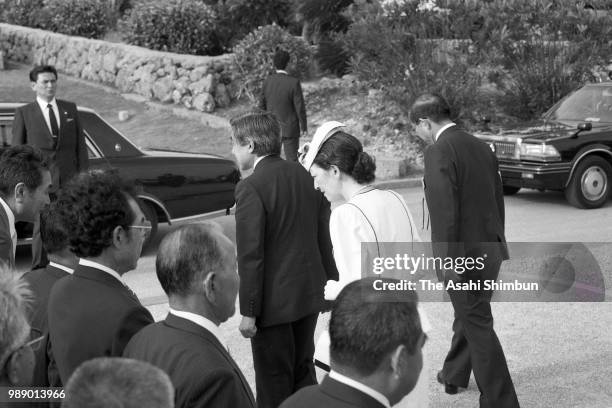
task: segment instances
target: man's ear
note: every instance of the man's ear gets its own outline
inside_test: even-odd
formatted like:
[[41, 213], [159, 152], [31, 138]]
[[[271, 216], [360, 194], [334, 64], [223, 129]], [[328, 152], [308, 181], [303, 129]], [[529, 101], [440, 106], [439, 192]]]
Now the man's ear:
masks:
[[330, 167], [330, 171], [333, 176], [338, 177], [339, 177], [341, 173], [339, 169], [336, 165], [331, 165]]
[[121, 226], [117, 226], [113, 229], [112, 233], [112, 237], [113, 243], [114, 246], [119, 247], [126, 241], [127, 241], [127, 231]]
[[248, 145], [249, 153], [254, 154], [254, 143], [252, 139], [247, 139], [248, 141]]
[[405, 358], [408, 351], [404, 345], [399, 345], [391, 352], [390, 357], [390, 363], [391, 369], [395, 378], [399, 378], [405, 369], [404, 364], [405, 366]]
[[27, 192], [28, 192], [28, 189], [25, 183], [21, 182], [16, 185], [14, 190], [15, 196], [15, 201], [18, 203], [23, 203], [24, 200]]
[[205, 295], [210, 303], [214, 303], [216, 299], [217, 285], [215, 272], [209, 272], [206, 276], [203, 282]]
[[37, 82], [31, 81], [30, 84], [32, 90], [36, 92], [36, 89], [35, 89]]

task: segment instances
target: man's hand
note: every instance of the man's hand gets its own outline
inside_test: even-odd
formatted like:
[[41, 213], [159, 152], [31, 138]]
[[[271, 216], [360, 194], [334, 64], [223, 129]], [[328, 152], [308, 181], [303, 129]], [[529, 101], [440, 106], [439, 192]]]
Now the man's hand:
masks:
[[301, 131], [301, 137], [305, 137], [309, 135], [308, 134], [306, 130], [302, 130], [304, 131]]
[[257, 331], [257, 328], [255, 324], [256, 319], [255, 317], [251, 317], [243, 316], [241, 322], [239, 326], [239, 329], [244, 338], [250, 338], [254, 337]]

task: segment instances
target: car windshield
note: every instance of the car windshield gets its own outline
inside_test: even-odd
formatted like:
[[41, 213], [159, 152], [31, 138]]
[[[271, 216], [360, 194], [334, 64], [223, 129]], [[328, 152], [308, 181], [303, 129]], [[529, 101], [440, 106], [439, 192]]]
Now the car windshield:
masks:
[[610, 87], [600, 86], [587, 86], [578, 90], [556, 105], [546, 116], [546, 120], [559, 121], [571, 121], [612, 123], [612, 83]]

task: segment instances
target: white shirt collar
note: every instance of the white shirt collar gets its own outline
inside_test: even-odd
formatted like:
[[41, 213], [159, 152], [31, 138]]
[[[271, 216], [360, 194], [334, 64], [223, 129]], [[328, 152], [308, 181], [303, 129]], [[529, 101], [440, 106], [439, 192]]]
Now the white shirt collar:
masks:
[[435, 136], [435, 141], [437, 141], [440, 135], [447, 129], [453, 126], [455, 126], [457, 125], [453, 122], [452, 122], [445, 125], [441, 128], [438, 131]]
[[4, 209], [7, 215], [9, 224], [9, 230], [13, 244], [13, 255], [15, 255], [17, 243], [17, 235], [15, 227], [15, 218], [14, 214], [6, 202], [0, 196], [0, 203]]
[[287, 74], [288, 76], [288, 72], [285, 70], [276, 70], [276, 74], [277, 73]]
[[260, 156], [255, 159], [253, 168], [255, 168], [260, 161], [266, 157], [270, 156], [270, 154], [267, 155], [261, 156]]
[[118, 280], [123, 284], [120, 274], [114, 270], [106, 266], [96, 262], [89, 260], [81, 258], [80, 260], [79, 258], [79, 264], [85, 266], [91, 267], [105, 272], [114, 277]]
[[51, 104], [53, 108], [57, 113], [59, 111], [56, 99], [54, 98], [49, 102], [48, 102], [44, 100], [37, 96], [36, 100], [39, 105], [43, 111], [44, 112], [48, 111], [47, 110], [47, 104]]
[[70, 274], [73, 274], [74, 270], [73, 269], [63, 265], [50, 261], [48, 265], [62, 270]]
[[169, 307], [169, 312], [175, 316], [183, 318], [192, 322], [202, 327], [214, 335], [217, 339], [222, 345], [226, 346], [218, 326], [208, 319], [203, 316], [194, 313], [183, 311], [179, 311]]
[[387, 397], [375, 390], [359, 382], [337, 372], [332, 369], [329, 374], [329, 377], [335, 380], [358, 390], [368, 395], [376, 400], [380, 403], [387, 408], [391, 407], [390, 403]]

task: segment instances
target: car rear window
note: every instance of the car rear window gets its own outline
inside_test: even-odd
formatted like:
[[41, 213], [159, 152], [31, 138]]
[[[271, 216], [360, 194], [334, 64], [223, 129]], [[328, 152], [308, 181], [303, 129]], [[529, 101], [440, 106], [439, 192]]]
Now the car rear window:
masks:
[[83, 129], [89, 138], [102, 153], [106, 157], [130, 157], [143, 155], [138, 149], [100, 117], [97, 114], [85, 111], [79, 111], [79, 116]]

